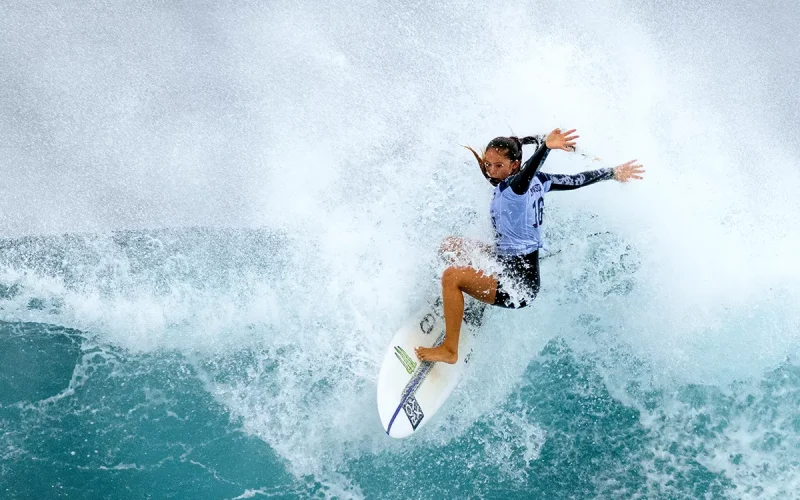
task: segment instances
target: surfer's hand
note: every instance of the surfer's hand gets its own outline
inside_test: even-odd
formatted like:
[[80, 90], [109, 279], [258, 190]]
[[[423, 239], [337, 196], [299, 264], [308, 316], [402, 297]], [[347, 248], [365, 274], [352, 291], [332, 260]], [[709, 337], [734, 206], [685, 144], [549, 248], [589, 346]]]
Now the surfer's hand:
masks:
[[642, 175], [645, 171], [642, 165], [637, 163], [635, 159], [614, 168], [614, 179], [620, 182], [627, 182], [634, 179], [640, 180], [643, 179]]
[[562, 132], [560, 128], [556, 128], [546, 137], [546, 146], [550, 149], [560, 149], [569, 152], [573, 152], [575, 149], [575, 140], [580, 136], [574, 134], [577, 129], [572, 129], [565, 132]]

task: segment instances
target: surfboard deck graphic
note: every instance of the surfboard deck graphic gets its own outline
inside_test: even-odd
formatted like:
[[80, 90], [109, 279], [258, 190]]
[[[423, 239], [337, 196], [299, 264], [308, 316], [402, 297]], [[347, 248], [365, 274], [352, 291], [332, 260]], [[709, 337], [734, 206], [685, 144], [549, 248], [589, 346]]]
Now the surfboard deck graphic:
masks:
[[429, 421], [456, 387], [468, 365], [472, 350], [471, 344], [477, 329], [481, 323], [485, 306], [476, 301], [468, 300], [459, 343], [459, 360], [454, 364], [423, 362], [417, 358], [414, 349], [418, 346], [430, 347], [441, 344], [445, 333], [441, 298], [423, 308], [395, 333], [386, 352], [378, 378], [377, 391], [378, 410], [384, 429], [389, 436], [397, 438], [408, 437]]

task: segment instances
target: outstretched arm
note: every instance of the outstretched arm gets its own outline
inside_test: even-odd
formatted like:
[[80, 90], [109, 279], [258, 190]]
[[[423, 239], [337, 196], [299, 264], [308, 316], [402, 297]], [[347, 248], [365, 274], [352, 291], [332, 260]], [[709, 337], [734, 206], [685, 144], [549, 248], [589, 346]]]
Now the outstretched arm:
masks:
[[551, 174], [540, 172], [537, 175], [544, 186], [546, 191], [560, 191], [571, 190], [590, 185], [605, 180], [615, 179], [621, 182], [626, 182], [633, 179], [642, 179], [641, 175], [645, 172], [641, 164], [637, 164], [635, 159], [614, 168], [605, 168], [572, 175], [556, 174]]
[[541, 167], [548, 155], [551, 149], [561, 149], [567, 151], [571, 151], [575, 144], [575, 140], [580, 136], [574, 135], [575, 129], [569, 130], [563, 133], [559, 129], [555, 129], [549, 134], [544, 142], [539, 147], [532, 157], [525, 162], [520, 170], [509, 179], [509, 186], [515, 194], [520, 195], [524, 194], [530, 187], [531, 182]]
[[562, 174], [552, 174], [540, 172], [538, 175], [539, 179], [545, 187], [545, 191], [560, 191], [571, 190], [586, 186], [602, 181], [614, 178], [614, 169], [610, 168], [605, 168], [572, 175]]

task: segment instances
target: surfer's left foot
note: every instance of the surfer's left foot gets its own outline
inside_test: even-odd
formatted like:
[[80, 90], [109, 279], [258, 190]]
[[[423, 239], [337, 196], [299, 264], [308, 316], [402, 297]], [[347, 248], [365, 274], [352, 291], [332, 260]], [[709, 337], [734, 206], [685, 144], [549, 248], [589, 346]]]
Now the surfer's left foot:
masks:
[[444, 346], [439, 346], [431, 348], [420, 347], [416, 348], [415, 352], [418, 358], [423, 361], [438, 362], [442, 362], [450, 364], [454, 364], [458, 359], [458, 354], [455, 352]]

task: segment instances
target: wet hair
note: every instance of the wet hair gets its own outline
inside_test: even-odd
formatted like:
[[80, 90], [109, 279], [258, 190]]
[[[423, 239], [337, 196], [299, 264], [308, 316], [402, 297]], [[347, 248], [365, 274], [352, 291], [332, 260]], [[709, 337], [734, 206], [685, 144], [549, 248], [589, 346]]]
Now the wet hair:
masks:
[[513, 161], [521, 161], [523, 156], [522, 145], [535, 144], [538, 148], [544, 140], [544, 136], [528, 136], [520, 138], [515, 136], [509, 137], [496, 137], [489, 142], [481, 155], [470, 147], [464, 146], [472, 152], [478, 163], [482, 173], [487, 180], [494, 186], [498, 185], [500, 181], [490, 177], [486, 169], [485, 151], [492, 149], [496, 150], [507, 158]]

